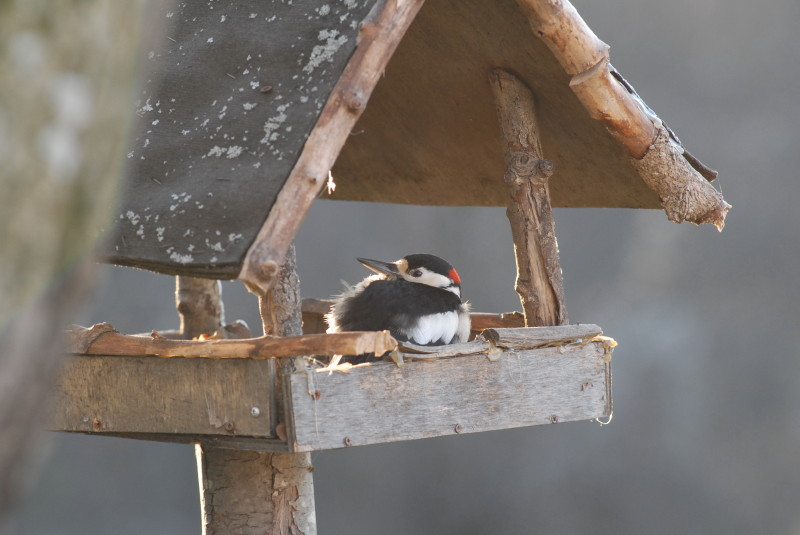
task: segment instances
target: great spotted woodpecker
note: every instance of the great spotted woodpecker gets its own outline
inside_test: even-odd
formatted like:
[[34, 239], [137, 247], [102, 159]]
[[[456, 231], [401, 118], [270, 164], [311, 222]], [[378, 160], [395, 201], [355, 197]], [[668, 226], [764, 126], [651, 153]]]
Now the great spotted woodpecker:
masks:
[[337, 297], [326, 319], [329, 326], [327, 332], [388, 330], [396, 339], [420, 345], [438, 345], [464, 342], [468, 341], [470, 330], [469, 304], [461, 300], [461, 280], [456, 270], [445, 260], [430, 254], [412, 254], [393, 262], [387, 262], [358, 258], [359, 262], [376, 273], [366, 278]]

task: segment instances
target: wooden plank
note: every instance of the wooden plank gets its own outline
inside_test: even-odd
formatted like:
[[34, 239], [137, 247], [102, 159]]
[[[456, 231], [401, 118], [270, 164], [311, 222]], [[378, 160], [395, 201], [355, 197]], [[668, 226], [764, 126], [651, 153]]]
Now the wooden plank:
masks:
[[574, 325], [546, 326], [540, 327], [495, 329], [484, 330], [483, 337], [500, 347], [508, 349], [528, 349], [550, 345], [556, 345], [578, 340], [588, 340], [603, 334], [599, 326], [592, 324], [576, 324]]
[[306, 451], [398, 441], [604, 417], [611, 414], [611, 390], [610, 351], [602, 341], [540, 349], [505, 352], [493, 362], [484, 355], [473, 355], [430, 361], [410, 361], [399, 367], [392, 363], [382, 362], [354, 367], [345, 372], [320, 371], [310, 367], [297, 370], [289, 376], [294, 423], [294, 451]]
[[232, 360], [141, 357], [67, 356], [63, 372], [56, 385], [55, 408], [50, 424], [54, 430], [93, 433], [155, 433], [271, 437], [269, 364], [266, 360], [243, 359]]

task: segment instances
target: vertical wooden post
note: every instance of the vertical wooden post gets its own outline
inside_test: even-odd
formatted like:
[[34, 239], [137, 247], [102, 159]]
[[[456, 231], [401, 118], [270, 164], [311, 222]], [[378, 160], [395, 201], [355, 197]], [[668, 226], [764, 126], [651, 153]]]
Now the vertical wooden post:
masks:
[[553, 163], [543, 158], [535, 112], [533, 95], [526, 85], [514, 75], [496, 68], [489, 77], [503, 134], [506, 167], [504, 178], [509, 193], [507, 212], [514, 238], [517, 267], [516, 290], [520, 297], [527, 326], [559, 325], [568, 323], [563, 293], [563, 283], [547, 182], [555, 169]]
[[[221, 535], [232, 533], [244, 535], [269, 533], [275, 535], [316, 535], [316, 524], [312, 469], [310, 454], [284, 454], [223, 449], [197, 444], [196, 452], [201, 499], [203, 533]], [[300, 305], [299, 282], [296, 272], [294, 246], [289, 251], [276, 284], [268, 294], [259, 298], [265, 335], [289, 336], [302, 334]], [[221, 312], [223, 306], [213, 307], [210, 303], [197, 312], [203, 315], [217, 309]], [[212, 289], [205, 296], [211, 297]]]
[[182, 339], [192, 339], [204, 334], [210, 334], [220, 329], [224, 324], [224, 309], [221, 297], [221, 284], [217, 280], [178, 276], [176, 280], [176, 307], [181, 320], [180, 330]]

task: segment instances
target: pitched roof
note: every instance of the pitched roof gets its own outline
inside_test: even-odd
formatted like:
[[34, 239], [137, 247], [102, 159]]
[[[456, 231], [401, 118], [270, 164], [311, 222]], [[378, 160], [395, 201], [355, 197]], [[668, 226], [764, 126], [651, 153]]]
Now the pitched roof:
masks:
[[664, 207], [671, 220], [722, 225], [729, 206], [706, 180], [715, 174], [692, 157], [608, 62], [608, 47], [596, 37], [568, 2], [561, 0], [437, 0], [422, 7], [422, 0], [345, 1], [296, 0], [291, 4], [241, 1], [225, 6], [186, 2], [163, 15], [175, 22], [161, 48], [152, 53], [152, 71], [137, 104], [142, 124], [129, 155], [128, 179], [109, 260], [168, 273], [231, 278], [238, 276], [258, 287], [275, 271], [305, 212], [323, 187], [331, 167], [336, 186], [334, 199], [441, 205], [505, 205], [504, 167], [500, 131], [487, 76], [492, 68], [509, 69], [528, 84], [535, 95], [544, 155], [555, 162], [556, 172], [550, 182], [553, 206]]

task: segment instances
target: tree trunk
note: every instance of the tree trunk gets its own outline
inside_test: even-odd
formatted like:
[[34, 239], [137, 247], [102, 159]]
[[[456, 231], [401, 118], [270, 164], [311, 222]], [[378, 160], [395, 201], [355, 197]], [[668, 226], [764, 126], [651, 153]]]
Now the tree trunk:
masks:
[[[0, 2], [0, 118], [0, 292], [0, 427], [4, 432], [0, 445], [0, 532], [4, 532], [9, 514], [19, 502], [21, 490], [30, 487], [28, 479], [48, 437], [39, 431], [53, 383], [60, 369], [60, 335], [68, 322], [76, 319], [76, 311], [93, 279], [94, 265], [86, 259], [97, 241], [97, 230], [107, 226], [115, 204], [123, 144], [133, 110], [134, 85], [145, 6], [135, 2], [27, 0], [23, 2]], [[154, 35], [158, 25], [147, 25]]]

